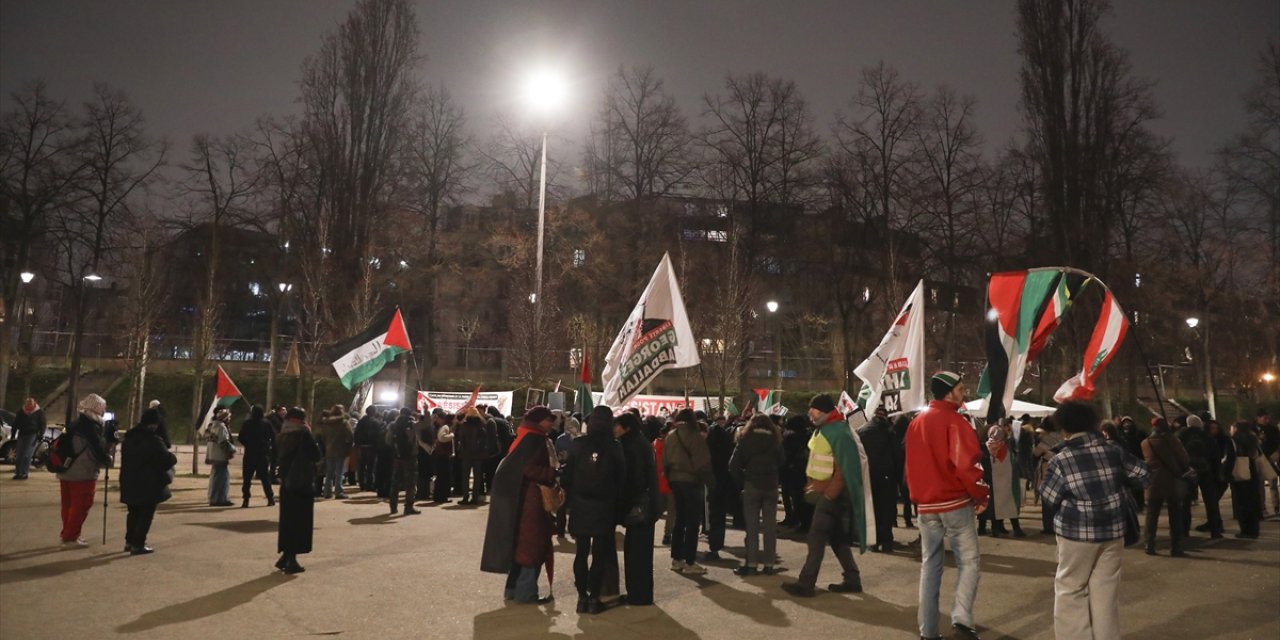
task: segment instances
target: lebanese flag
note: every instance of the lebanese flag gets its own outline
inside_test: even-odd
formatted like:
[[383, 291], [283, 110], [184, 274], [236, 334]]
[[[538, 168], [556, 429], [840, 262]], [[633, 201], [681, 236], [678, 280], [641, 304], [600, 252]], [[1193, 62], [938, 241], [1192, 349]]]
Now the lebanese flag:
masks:
[[348, 390], [373, 377], [400, 354], [412, 351], [400, 310], [396, 307], [377, 318], [365, 331], [335, 346], [333, 352], [341, 355], [332, 363], [342, 383]]
[[224, 407], [232, 405], [242, 397], [242, 393], [219, 364], [216, 371], [215, 406]]
[[1080, 374], [1067, 380], [1054, 394], [1054, 400], [1059, 403], [1071, 400], [1087, 400], [1093, 397], [1095, 390], [1095, 382], [1115, 354], [1127, 333], [1129, 323], [1123, 311], [1115, 300], [1110, 290], [1107, 290], [1102, 310], [1084, 355], [1084, 366]]

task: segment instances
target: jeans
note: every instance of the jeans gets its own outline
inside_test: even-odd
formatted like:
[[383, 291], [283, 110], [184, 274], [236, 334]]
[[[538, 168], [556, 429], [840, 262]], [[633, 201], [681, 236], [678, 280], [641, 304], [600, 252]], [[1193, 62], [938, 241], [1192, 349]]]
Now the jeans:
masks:
[[958, 575], [951, 615], [952, 623], [973, 627], [973, 608], [980, 577], [980, 554], [973, 505], [943, 513], [919, 514], [917, 524], [920, 531], [922, 558], [920, 578], [918, 623], [920, 635], [926, 637], [938, 637], [939, 611], [938, 602], [944, 565], [943, 539], [949, 542], [958, 570]]
[[485, 493], [484, 486], [484, 460], [462, 460], [462, 496], [465, 501], [479, 501]]
[[33, 433], [31, 434], [18, 436], [16, 444], [16, 451], [15, 476], [24, 478], [28, 476], [36, 441], [39, 434]]
[[823, 498], [816, 506], [806, 541], [807, 551], [806, 560], [797, 578], [799, 584], [809, 587], [815, 586], [826, 548], [830, 546], [842, 569], [842, 583], [852, 585], [860, 585], [860, 571], [852, 554], [850, 533], [846, 528], [846, 519], [850, 506], [846, 498], [834, 502]]
[[616, 562], [616, 541], [614, 532], [605, 535], [583, 536], [575, 538], [577, 547], [574, 565], [575, 586], [580, 598], [589, 597], [599, 599], [602, 594], [605, 571], [612, 557]]
[[269, 470], [269, 460], [266, 454], [260, 454], [250, 455], [246, 453], [242, 461], [242, 473], [243, 479], [242, 494], [245, 501], [249, 500], [253, 481], [256, 476], [262, 484], [265, 496], [270, 499], [274, 497]]
[[[776, 555], [777, 507], [778, 491], [761, 491], [748, 488], [742, 492], [746, 533], [745, 537], [746, 557], [745, 566], [754, 568], [759, 564], [773, 566]], [[759, 551], [761, 534], [763, 534], [763, 555]]]
[[704, 487], [700, 482], [669, 482], [676, 505], [675, 522], [671, 547], [671, 556], [673, 560], [680, 560], [692, 565], [696, 559], [696, 551], [699, 528], [703, 520], [704, 508]]
[[230, 479], [229, 470], [229, 463], [224, 461], [211, 463], [210, 468], [210, 474], [208, 488], [208, 500], [210, 505], [222, 505], [229, 502]]
[[96, 493], [96, 479], [80, 481], [60, 481], [61, 515], [63, 525], [60, 538], [64, 541], [74, 541], [80, 538], [83, 525], [93, 504]]
[[523, 603], [531, 603], [536, 601], [538, 597], [538, 590], [537, 583], [542, 565], [526, 566], [517, 565], [513, 563], [509, 572], [504, 591], [504, 597]]
[[323, 496], [327, 498], [335, 495], [339, 497], [345, 497], [345, 493], [343, 489], [343, 470], [346, 457], [325, 457], [325, 473], [323, 489]]
[[145, 546], [147, 538], [156, 510], [156, 505], [127, 505], [127, 512], [125, 541], [127, 546], [136, 547], [141, 547]]
[[1055, 577], [1054, 632], [1055, 640], [1101, 640], [1121, 637], [1119, 621], [1119, 590], [1121, 575], [1122, 538], [1104, 542], [1084, 542], [1070, 540], [1057, 536], [1058, 565]]

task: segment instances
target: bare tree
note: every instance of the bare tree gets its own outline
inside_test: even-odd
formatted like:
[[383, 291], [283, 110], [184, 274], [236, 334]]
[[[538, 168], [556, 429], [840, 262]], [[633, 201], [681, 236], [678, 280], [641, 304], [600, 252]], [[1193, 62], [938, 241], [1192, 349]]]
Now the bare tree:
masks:
[[587, 178], [596, 194], [605, 200], [624, 199], [636, 200], [673, 193], [685, 187], [693, 168], [689, 157], [690, 137], [687, 120], [652, 68], [639, 66], [628, 69], [620, 67], [611, 78], [603, 98], [586, 152]]
[[[551, 133], [516, 124], [504, 116], [497, 116], [493, 122], [494, 133], [480, 151], [492, 179], [504, 196], [510, 199], [509, 206], [526, 210], [536, 210], [540, 189], [540, 161], [544, 135], [554, 143], [557, 138]], [[563, 200], [569, 193], [568, 186], [562, 183], [563, 163], [555, 158], [561, 155], [549, 150], [547, 158], [546, 197], [547, 202]]]
[[128, 283], [121, 301], [120, 314], [126, 347], [123, 356], [131, 389], [124, 415], [126, 421], [138, 418], [145, 403], [145, 383], [147, 367], [151, 359], [150, 342], [152, 331], [164, 309], [163, 305], [169, 293], [167, 266], [161, 256], [162, 247], [168, 239], [160, 230], [161, 226], [155, 215], [148, 213], [131, 215], [126, 225], [128, 239], [124, 247], [123, 272]]
[[78, 162], [87, 173], [80, 185], [75, 203], [60, 208], [54, 220], [54, 232], [65, 285], [72, 291], [75, 302], [75, 320], [70, 378], [67, 395], [73, 401], [68, 403], [65, 418], [68, 424], [74, 416], [78, 388], [85, 321], [90, 309], [85, 278], [104, 266], [116, 226], [127, 216], [130, 199], [150, 182], [165, 159], [165, 144], [152, 141], [144, 135], [144, 116], [121, 92], [103, 84], [94, 86], [93, 97], [85, 104], [80, 126], [81, 139], [77, 146]]
[[16, 318], [19, 311], [16, 307], [21, 272], [34, 268], [32, 249], [39, 246], [38, 240], [48, 231], [55, 209], [66, 204], [74, 192], [75, 181], [82, 176], [72, 121], [63, 103], [48, 96], [43, 82], [32, 82], [10, 96], [14, 106], [0, 118], [0, 200], [6, 204], [0, 208], [0, 251], [7, 257], [0, 261], [0, 406], [5, 406], [10, 363], [11, 341], [10, 318]]

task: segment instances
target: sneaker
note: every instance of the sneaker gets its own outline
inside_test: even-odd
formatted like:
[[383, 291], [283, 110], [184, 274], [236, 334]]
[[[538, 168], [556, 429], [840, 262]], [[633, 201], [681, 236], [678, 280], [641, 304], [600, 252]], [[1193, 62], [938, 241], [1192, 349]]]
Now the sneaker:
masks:
[[744, 565], [734, 570], [733, 574], [743, 577], [748, 577], [756, 575], [759, 573], [754, 566]]
[[130, 549], [129, 553], [132, 555], [142, 555], [154, 553], [154, 549], [146, 545], [140, 546], [135, 546]]
[[765, 565], [760, 572], [762, 575], [771, 576], [776, 574], [778, 570], [772, 565]]
[[683, 571], [685, 564], [683, 561], [677, 559], [673, 559], [670, 567], [672, 571], [679, 572]]
[[75, 549], [88, 547], [89, 545], [82, 537], [75, 540], [66, 540], [62, 541], [62, 549]]
[[706, 568], [695, 563], [687, 563], [680, 572], [686, 575], [703, 575], [707, 573]]
[[813, 587], [801, 584], [797, 582], [786, 582], [781, 585], [782, 590], [791, 595], [797, 597], [810, 598], [816, 595]]
[[722, 560], [722, 558], [717, 551], [708, 551], [703, 554], [703, 560], [706, 562], [717, 562]]
[[953, 626], [953, 638], [964, 640], [981, 640], [976, 630], [963, 624], [955, 623]]

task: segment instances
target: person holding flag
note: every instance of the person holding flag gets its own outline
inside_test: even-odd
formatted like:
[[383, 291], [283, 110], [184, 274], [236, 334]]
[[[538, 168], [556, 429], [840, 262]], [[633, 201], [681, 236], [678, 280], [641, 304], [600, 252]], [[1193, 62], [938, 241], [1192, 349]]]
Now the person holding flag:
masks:
[[852, 515], [853, 527], [860, 531], [859, 542], [861, 549], [865, 551], [869, 532], [866, 519], [868, 505], [864, 498], [862, 456], [849, 422], [837, 408], [834, 399], [826, 394], [818, 394], [810, 401], [809, 416], [816, 429], [810, 441], [805, 500], [816, 504], [806, 543], [808, 550], [806, 560], [796, 582], [782, 583], [782, 589], [795, 597], [814, 597], [817, 578], [827, 545], [831, 547], [843, 570], [843, 581], [828, 585], [828, 590], [837, 593], [858, 593], [862, 591], [860, 572], [851, 550], [851, 531], [847, 521]]
[[206, 456], [205, 463], [210, 466], [208, 493], [209, 506], [227, 507], [233, 505], [229, 498], [230, 483], [229, 464], [235, 452], [235, 446], [231, 441], [229, 429], [230, 413], [229, 409], [219, 409], [206, 429]]

